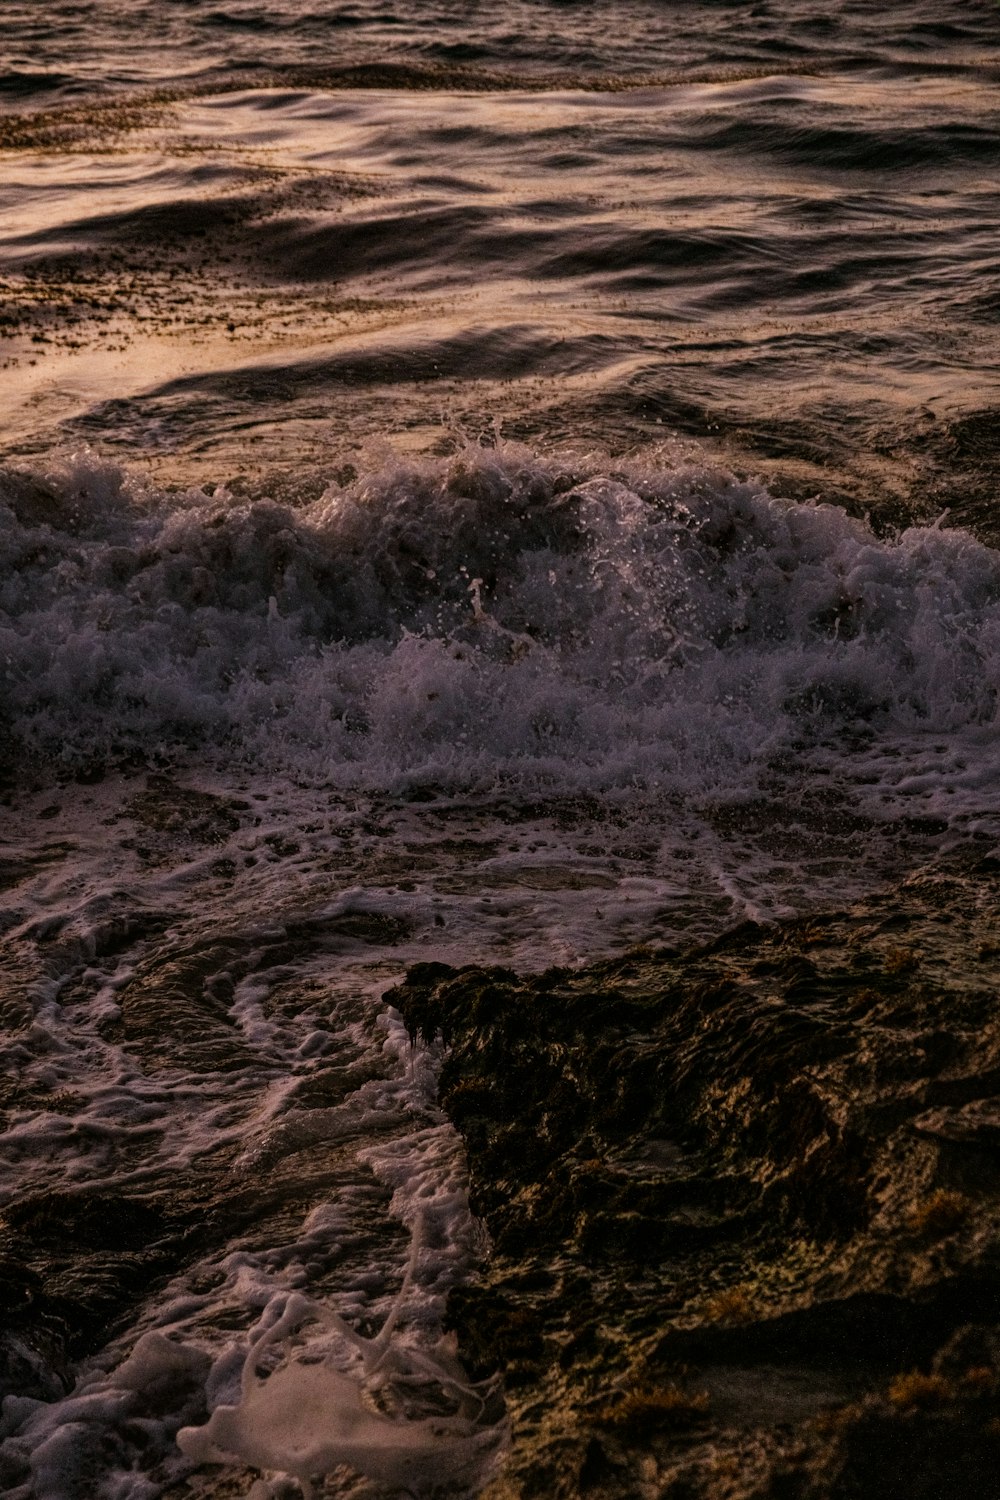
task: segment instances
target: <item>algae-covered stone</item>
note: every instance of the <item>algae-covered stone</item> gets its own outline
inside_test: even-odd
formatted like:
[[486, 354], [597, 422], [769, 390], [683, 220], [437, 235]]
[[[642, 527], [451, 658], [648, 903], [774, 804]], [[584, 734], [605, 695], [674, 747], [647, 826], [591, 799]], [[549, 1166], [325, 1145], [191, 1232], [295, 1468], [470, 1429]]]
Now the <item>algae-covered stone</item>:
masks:
[[478, 1371], [504, 1370], [515, 1440], [497, 1495], [809, 1496], [809, 1500], [1000, 1495], [1000, 1179], [989, 1127], [1000, 1114], [1000, 960], [996, 872], [967, 860], [964, 868], [920, 873], [894, 892], [844, 911], [764, 928], [748, 925], [693, 951], [636, 952], [616, 960], [524, 978], [505, 970], [419, 965], [391, 995], [413, 1032], [449, 1043], [439, 1096], [467, 1142], [473, 1209], [484, 1218], [496, 1250], [480, 1284], [453, 1293], [450, 1309], [464, 1355]]

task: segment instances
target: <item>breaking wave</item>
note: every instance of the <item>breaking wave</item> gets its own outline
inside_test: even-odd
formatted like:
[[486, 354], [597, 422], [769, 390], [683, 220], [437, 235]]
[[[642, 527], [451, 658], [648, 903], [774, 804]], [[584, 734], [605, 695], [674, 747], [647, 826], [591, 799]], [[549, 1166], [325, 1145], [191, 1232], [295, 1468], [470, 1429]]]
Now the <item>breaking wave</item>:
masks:
[[44, 476], [10, 471], [0, 479], [0, 666], [6, 746], [11, 761], [46, 759], [61, 767], [174, 760], [195, 752], [328, 783], [404, 793], [418, 789], [695, 796], [752, 794], [768, 777], [839, 768], [874, 806], [920, 791], [949, 813], [984, 806], [1000, 684], [1000, 557], [966, 533], [934, 525], [883, 538], [835, 506], [779, 500], [762, 486], [710, 468], [571, 463], [503, 443], [496, 448], [469, 447], [448, 460], [385, 461], [303, 505], [199, 489], [170, 494], [85, 453]]

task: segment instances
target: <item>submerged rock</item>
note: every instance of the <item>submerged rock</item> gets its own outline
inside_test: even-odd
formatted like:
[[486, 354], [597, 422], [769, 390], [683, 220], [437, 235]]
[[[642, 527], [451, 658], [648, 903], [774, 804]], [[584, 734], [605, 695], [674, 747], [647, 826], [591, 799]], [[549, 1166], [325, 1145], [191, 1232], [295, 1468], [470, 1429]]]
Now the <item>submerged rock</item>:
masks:
[[994, 1147], [1000, 1123], [1000, 879], [987, 865], [919, 874], [894, 892], [844, 911], [763, 928], [747, 924], [714, 943], [687, 952], [638, 950], [611, 962], [523, 978], [507, 970], [419, 965], [391, 995], [413, 1033], [449, 1043], [439, 1097], [467, 1143], [474, 1209], [485, 1221], [496, 1250], [480, 1284], [453, 1291], [449, 1309], [464, 1358], [477, 1376], [502, 1369], [513, 1427], [512, 1453], [492, 1496], [802, 1497], [806, 1500], [901, 1496], [914, 1500], [1000, 1496], [1000, 1168]]

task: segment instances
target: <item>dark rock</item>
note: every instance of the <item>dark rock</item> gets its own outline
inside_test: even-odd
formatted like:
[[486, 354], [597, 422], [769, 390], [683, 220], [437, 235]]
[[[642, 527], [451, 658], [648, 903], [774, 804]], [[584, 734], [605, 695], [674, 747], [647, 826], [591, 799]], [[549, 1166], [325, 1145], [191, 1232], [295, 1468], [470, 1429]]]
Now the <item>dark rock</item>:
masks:
[[1000, 1112], [1000, 951], [995, 942], [996, 875], [984, 868], [923, 872], [897, 891], [851, 910], [765, 928], [748, 924], [695, 951], [638, 952], [586, 968], [521, 978], [507, 970], [418, 965], [389, 997], [415, 1034], [448, 1042], [439, 1098], [467, 1142], [473, 1209], [484, 1218], [496, 1250], [480, 1284], [453, 1292], [448, 1310], [465, 1358], [478, 1374], [504, 1371], [515, 1440], [495, 1496], [798, 1497], [803, 1500], [995, 1496], [1000, 1486], [1000, 1174], [994, 1162]]

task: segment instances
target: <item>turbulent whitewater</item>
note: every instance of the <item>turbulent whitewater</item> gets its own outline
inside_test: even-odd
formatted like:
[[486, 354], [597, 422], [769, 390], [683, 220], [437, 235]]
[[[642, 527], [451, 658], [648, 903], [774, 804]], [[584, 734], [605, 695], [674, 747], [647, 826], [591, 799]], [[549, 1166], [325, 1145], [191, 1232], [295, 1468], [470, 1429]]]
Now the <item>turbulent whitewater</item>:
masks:
[[987, 814], [997, 710], [1000, 570], [995, 554], [964, 531], [917, 526], [885, 538], [833, 505], [775, 500], [761, 484], [697, 465], [658, 470], [633, 461], [611, 471], [507, 447], [465, 449], [449, 461], [398, 462], [328, 488], [309, 505], [239, 499], [221, 489], [165, 494], [111, 465], [83, 457], [41, 482], [13, 474], [3, 492], [2, 658], [8, 767], [41, 760], [68, 773], [93, 764], [170, 763], [188, 757], [386, 795], [594, 795], [652, 801], [681, 812], [708, 797], [739, 804], [792, 777], [796, 795], [848, 793], [875, 818], [908, 812], [956, 823]]

